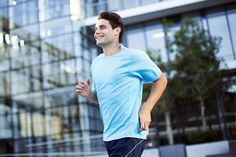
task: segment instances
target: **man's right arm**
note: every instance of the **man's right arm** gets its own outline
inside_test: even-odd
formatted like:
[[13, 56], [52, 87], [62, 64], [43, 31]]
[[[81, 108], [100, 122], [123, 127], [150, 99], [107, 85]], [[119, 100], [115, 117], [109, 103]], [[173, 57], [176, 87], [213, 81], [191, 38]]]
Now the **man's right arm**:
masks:
[[94, 92], [90, 92], [87, 98], [88, 99], [90, 103], [94, 103], [98, 104], [97, 94]]
[[97, 94], [96, 93], [91, 91], [91, 82], [89, 78], [86, 82], [83, 80], [82, 80], [77, 84], [75, 88], [76, 88], [76, 92], [81, 96], [86, 98], [90, 101], [89, 102], [93, 103], [97, 103], [98, 104]]

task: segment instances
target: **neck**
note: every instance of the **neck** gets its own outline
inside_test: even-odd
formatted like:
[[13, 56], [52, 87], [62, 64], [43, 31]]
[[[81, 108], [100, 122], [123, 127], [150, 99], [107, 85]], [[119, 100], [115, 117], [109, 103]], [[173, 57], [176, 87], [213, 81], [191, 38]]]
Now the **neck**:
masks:
[[119, 53], [120, 49], [120, 47], [119, 43], [115, 43], [117, 44], [106, 45], [108, 46], [102, 47], [102, 48], [105, 55], [105, 56], [109, 56], [113, 55], [117, 53]]

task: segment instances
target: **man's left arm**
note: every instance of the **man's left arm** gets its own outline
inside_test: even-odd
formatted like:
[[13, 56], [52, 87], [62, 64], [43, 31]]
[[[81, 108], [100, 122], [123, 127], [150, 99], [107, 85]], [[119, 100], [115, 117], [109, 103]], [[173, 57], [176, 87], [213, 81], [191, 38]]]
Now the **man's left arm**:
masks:
[[162, 73], [160, 77], [159, 78], [159, 79], [152, 83], [152, 86], [150, 94], [147, 100], [141, 107], [139, 114], [140, 121], [141, 127], [141, 131], [149, 130], [148, 129], [151, 122], [151, 112], [153, 108], [162, 95], [167, 85], [167, 81], [168, 82], [166, 78]]

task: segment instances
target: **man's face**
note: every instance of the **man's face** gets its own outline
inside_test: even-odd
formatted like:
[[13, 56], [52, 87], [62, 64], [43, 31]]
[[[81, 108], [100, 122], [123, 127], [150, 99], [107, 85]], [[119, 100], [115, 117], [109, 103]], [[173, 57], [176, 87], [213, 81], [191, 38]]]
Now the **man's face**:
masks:
[[115, 36], [119, 35], [117, 29], [118, 28], [112, 29], [112, 28], [108, 20], [103, 19], [99, 19], [96, 24], [95, 27], [95, 31], [94, 35], [96, 42], [97, 45], [101, 47], [103, 47], [112, 43], [116, 40], [119, 39]]

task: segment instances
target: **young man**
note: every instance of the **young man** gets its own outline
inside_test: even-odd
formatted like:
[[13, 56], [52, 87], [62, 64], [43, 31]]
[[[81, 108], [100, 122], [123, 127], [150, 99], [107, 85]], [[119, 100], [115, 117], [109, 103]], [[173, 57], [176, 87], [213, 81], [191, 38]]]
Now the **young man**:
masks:
[[[102, 48], [103, 52], [93, 60], [91, 68], [92, 76], [92, 84], [89, 79], [88, 81], [81, 80], [76, 86], [76, 91], [79, 95], [87, 98], [92, 101], [97, 101], [99, 104], [101, 115], [104, 126], [104, 131], [103, 138], [107, 150], [110, 157], [140, 157], [144, 149], [144, 139], [146, 139], [147, 133], [151, 119], [151, 111], [154, 106], [161, 96], [167, 85], [167, 80], [160, 70], [151, 60], [145, 52], [127, 48], [121, 45], [120, 44], [124, 31], [124, 26], [121, 18], [118, 14], [110, 12], [104, 12], [99, 15], [98, 20], [95, 26], [95, 31], [94, 35], [97, 45]], [[141, 103], [143, 86], [143, 82], [152, 82], [152, 87], [151, 92], [146, 102], [142, 106]]]

